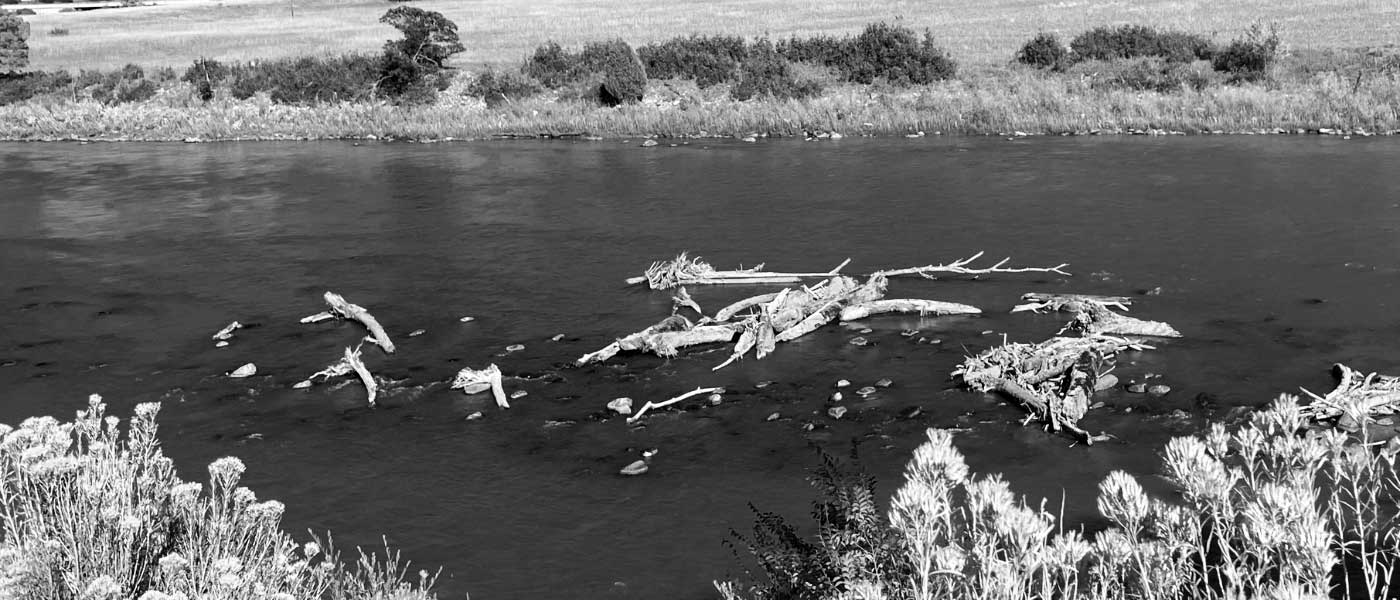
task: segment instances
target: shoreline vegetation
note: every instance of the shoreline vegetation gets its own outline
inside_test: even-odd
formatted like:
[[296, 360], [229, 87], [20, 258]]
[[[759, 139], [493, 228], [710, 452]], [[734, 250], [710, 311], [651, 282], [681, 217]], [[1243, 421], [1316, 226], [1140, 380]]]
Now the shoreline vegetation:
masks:
[[1256, 24], [1234, 40], [1220, 41], [1198, 34], [1133, 25], [1090, 28], [1067, 41], [1047, 32], [1032, 38], [1002, 64], [961, 65], [932, 35], [896, 24], [874, 23], [858, 34], [778, 39], [691, 35], [634, 47], [622, 40], [590, 42], [575, 50], [546, 42], [520, 64], [469, 71], [446, 66], [463, 49], [454, 24], [437, 13], [399, 5], [379, 20], [402, 31], [404, 38], [386, 42], [383, 53], [223, 63], [215, 57], [197, 60], [182, 73], [167, 67], [149, 72], [134, 64], [117, 71], [21, 71], [0, 76], [0, 141], [190, 141], [335, 139], [437, 141], [543, 137], [600, 138], [732, 138], [969, 135], [1214, 134], [1283, 134], [1392, 135], [1400, 133], [1400, 47], [1288, 51], [1276, 32]]

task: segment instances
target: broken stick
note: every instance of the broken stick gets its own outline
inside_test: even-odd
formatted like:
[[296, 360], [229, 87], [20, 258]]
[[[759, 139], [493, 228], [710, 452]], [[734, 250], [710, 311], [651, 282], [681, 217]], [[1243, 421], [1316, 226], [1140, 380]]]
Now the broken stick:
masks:
[[649, 410], [655, 408], [661, 408], [672, 405], [697, 395], [717, 392], [723, 388], [712, 387], [710, 388], [699, 388], [662, 402], [658, 403], [648, 402], [641, 407], [635, 414], [627, 418], [627, 423], [632, 423], [639, 419]]

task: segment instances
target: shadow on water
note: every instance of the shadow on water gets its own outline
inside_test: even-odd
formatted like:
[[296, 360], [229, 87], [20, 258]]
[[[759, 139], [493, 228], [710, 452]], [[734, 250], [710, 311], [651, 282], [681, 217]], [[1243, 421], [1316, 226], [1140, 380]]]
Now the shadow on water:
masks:
[[[100, 391], [121, 415], [139, 401], [162, 400], [166, 447], [192, 479], [215, 457], [237, 454], [249, 464], [248, 482], [261, 496], [286, 501], [289, 529], [332, 529], [344, 544], [376, 545], [381, 532], [421, 566], [444, 565], [447, 597], [470, 591], [473, 598], [712, 597], [708, 580], [739, 573], [721, 542], [729, 528], [749, 527], [748, 501], [798, 518], [807, 511], [811, 442], [842, 453], [852, 439], [888, 493], [926, 426], [952, 427], [974, 470], [1004, 473], [1020, 492], [1065, 507], [1066, 520], [1094, 528], [1093, 488], [1110, 469], [1156, 474], [1158, 447], [1237, 406], [1253, 406], [1299, 386], [1325, 390], [1332, 361], [1392, 372], [1400, 278], [1400, 146], [1392, 141], [1238, 137], [1178, 139], [897, 140], [745, 144], [720, 141], [647, 149], [620, 143], [75, 145], [2, 145], [0, 179], [0, 420], [14, 422], [35, 414], [67, 414]], [[669, 295], [621, 285], [622, 279], [685, 248], [722, 267], [766, 261], [773, 269], [826, 269], [852, 256], [851, 272], [942, 262], [983, 250], [1021, 264], [1070, 262], [1074, 278], [1019, 276], [893, 282], [890, 295], [972, 303], [987, 312], [976, 319], [868, 319], [870, 346], [846, 344], [857, 332], [833, 325], [779, 350], [711, 374], [724, 352], [689, 352], [672, 361], [636, 356], [577, 370], [566, 363], [669, 313]], [[1120, 441], [1086, 448], [1019, 424], [1021, 413], [998, 398], [956, 391], [947, 375], [963, 356], [1001, 342], [1041, 340], [1061, 327], [1060, 316], [1005, 314], [1020, 294], [1031, 290], [1135, 295], [1158, 288], [1134, 307], [1141, 316], [1171, 322], [1187, 336], [1120, 361], [1120, 378], [1159, 373], [1174, 390], [1162, 399], [1109, 391], [1082, 424], [1117, 435]], [[393, 357], [369, 350], [369, 366], [388, 381], [380, 409], [367, 409], [357, 385], [289, 389], [363, 336], [350, 324], [299, 325], [328, 288], [374, 310], [401, 347]], [[613, 397], [663, 399], [699, 385], [728, 387], [723, 405], [700, 402], [650, 416], [640, 428], [603, 414]], [[456, 369], [501, 364], [510, 389], [530, 392], [508, 412], [445, 389]], [[845, 400], [851, 411], [839, 422], [823, 416], [832, 381], [846, 377], [860, 387], [886, 376], [896, 383], [868, 400]], [[662, 450], [644, 478], [620, 478], [615, 472], [648, 446]], [[691, 290], [709, 310], [752, 292], [749, 288]], [[207, 337], [234, 318], [249, 325], [221, 350]], [[231, 381], [220, 374], [255, 360], [260, 376]], [[907, 328], [943, 342], [917, 345], [899, 333]]]

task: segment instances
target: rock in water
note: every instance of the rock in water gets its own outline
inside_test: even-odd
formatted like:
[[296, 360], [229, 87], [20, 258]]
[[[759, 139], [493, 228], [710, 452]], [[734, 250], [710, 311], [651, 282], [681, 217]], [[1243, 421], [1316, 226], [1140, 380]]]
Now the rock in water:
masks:
[[842, 379], [837, 381], [835, 385], [838, 388], [843, 388], [847, 387], [852, 384], [848, 380]]
[[886, 388], [890, 387], [893, 383], [892, 379], [883, 378], [879, 380], [873, 385], [882, 388]]
[[423, 329], [417, 329], [409, 333], [407, 337], [415, 337], [423, 335], [426, 331]]
[[509, 353], [523, 351], [526, 347], [522, 344], [513, 344], [505, 348], [505, 351]]
[[256, 366], [252, 363], [248, 363], [229, 373], [228, 376], [232, 378], [244, 378], [256, 374], [257, 370]]
[[632, 399], [628, 397], [620, 397], [608, 403], [607, 408], [623, 415], [631, 414], [632, 410]]
[[919, 416], [922, 412], [921, 406], [910, 406], [900, 411], [900, 417], [906, 419], [912, 419]]
[[522, 390], [518, 390], [511, 393], [509, 397], [513, 400], [521, 398], [527, 396], [529, 392]]
[[1097, 378], [1095, 385], [1095, 391], [1098, 392], [1115, 388], [1119, 384], [1119, 380], [1114, 374], [1106, 374]]
[[723, 398], [721, 394], [717, 393], [713, 393], [708, 396], [708, 400], [711, 405], [718, 405], [723, 402]]
[[876, 392], [876, 388], [870, 386], [866, 386], [857, 390], [857, 394], [863, 397], [867, 396], [872, 395]]
[[1146, 389], [1148, 393], [1159, 396], [1168, 394], [1171, 390], [1169, 386], [1162, 384], [1156, 384]]
[[622, 468], [619, 473], [625, 476], [636, 476], [648, 472], [649, 466], [645, 460], [637, 460]]
[[304, 380], [293, 385], [293, 389], [304, 389], [312, 387], [313, 383], [309, 380]]
[[765, 420], [770, 422], [778, 420], [781, 416], [779, 412], [774, 412], [768, 416]]
[[1131, 393], [1145, 393], [1147, 390], [1145, 384], [1141, 383], [1132, 383], [1127, 386], [1127, 391]]
[[838, 391], [833, 393], [830, 397], [830, 401], [834, 402], [838, 402], [842, 401], [844, 397], [843, 397], [842, 393]]
[[831, 418], [836, 419], [841, 419], [848, 411], [847, 407], [843, 406], [834, 406], [828, 409], [827, 413]]
[[648, 139], [641, 144], [641, 147], [654, 147], [660, 144], [654, 139]]

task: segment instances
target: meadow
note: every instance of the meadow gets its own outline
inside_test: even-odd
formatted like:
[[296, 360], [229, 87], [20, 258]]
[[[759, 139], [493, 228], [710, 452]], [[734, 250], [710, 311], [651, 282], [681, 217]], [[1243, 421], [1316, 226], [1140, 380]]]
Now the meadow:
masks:
[[[1020, 44], [1040, 31], [1058, 32], [1065, 39], [1094, 26], [1133, 23], [1196, 32], [1227, 42], [1255, 22], [1276, 23], [1286, 50], [1362, 47], [1397, 43], [1392, 25], [1400, 22], [1400, 3], [1384, 0], [1321, 0], [1316, 2], [1251, 0], [1208, 1], [1204, 0], [1063, 1], [1002, 0], [985, 2], [885, 0], [843, 3], [808, 0], [676, 0], [664, 3], [641, 3], [622, 0], [421, 0], [412, 5], [444, 14], [458, 25], [466, 51], [454, 58], [454, 66], [514, 65], [548, 39], [569, 46], [618, 37], [637, 45], [693, 33], [774, 37], [856, 33], [869, 22], [888, 21], [931, 32], [961, 65], [973, 68], [1007, 64]], [[391, 4], [382, 1], [288, 0], [163, 0], [155, 6], [68, 13], [45, 12], [32, 16], [31, 60], [33, 69], [113, 69], [132, 62], [147, 68], [166, 66], [182, 68], [201, 56], [228, 61], [377, 51], [395, 32], [376, 20]], [[55, 28], [67, 30], [67, 35], [50, 35]]]

